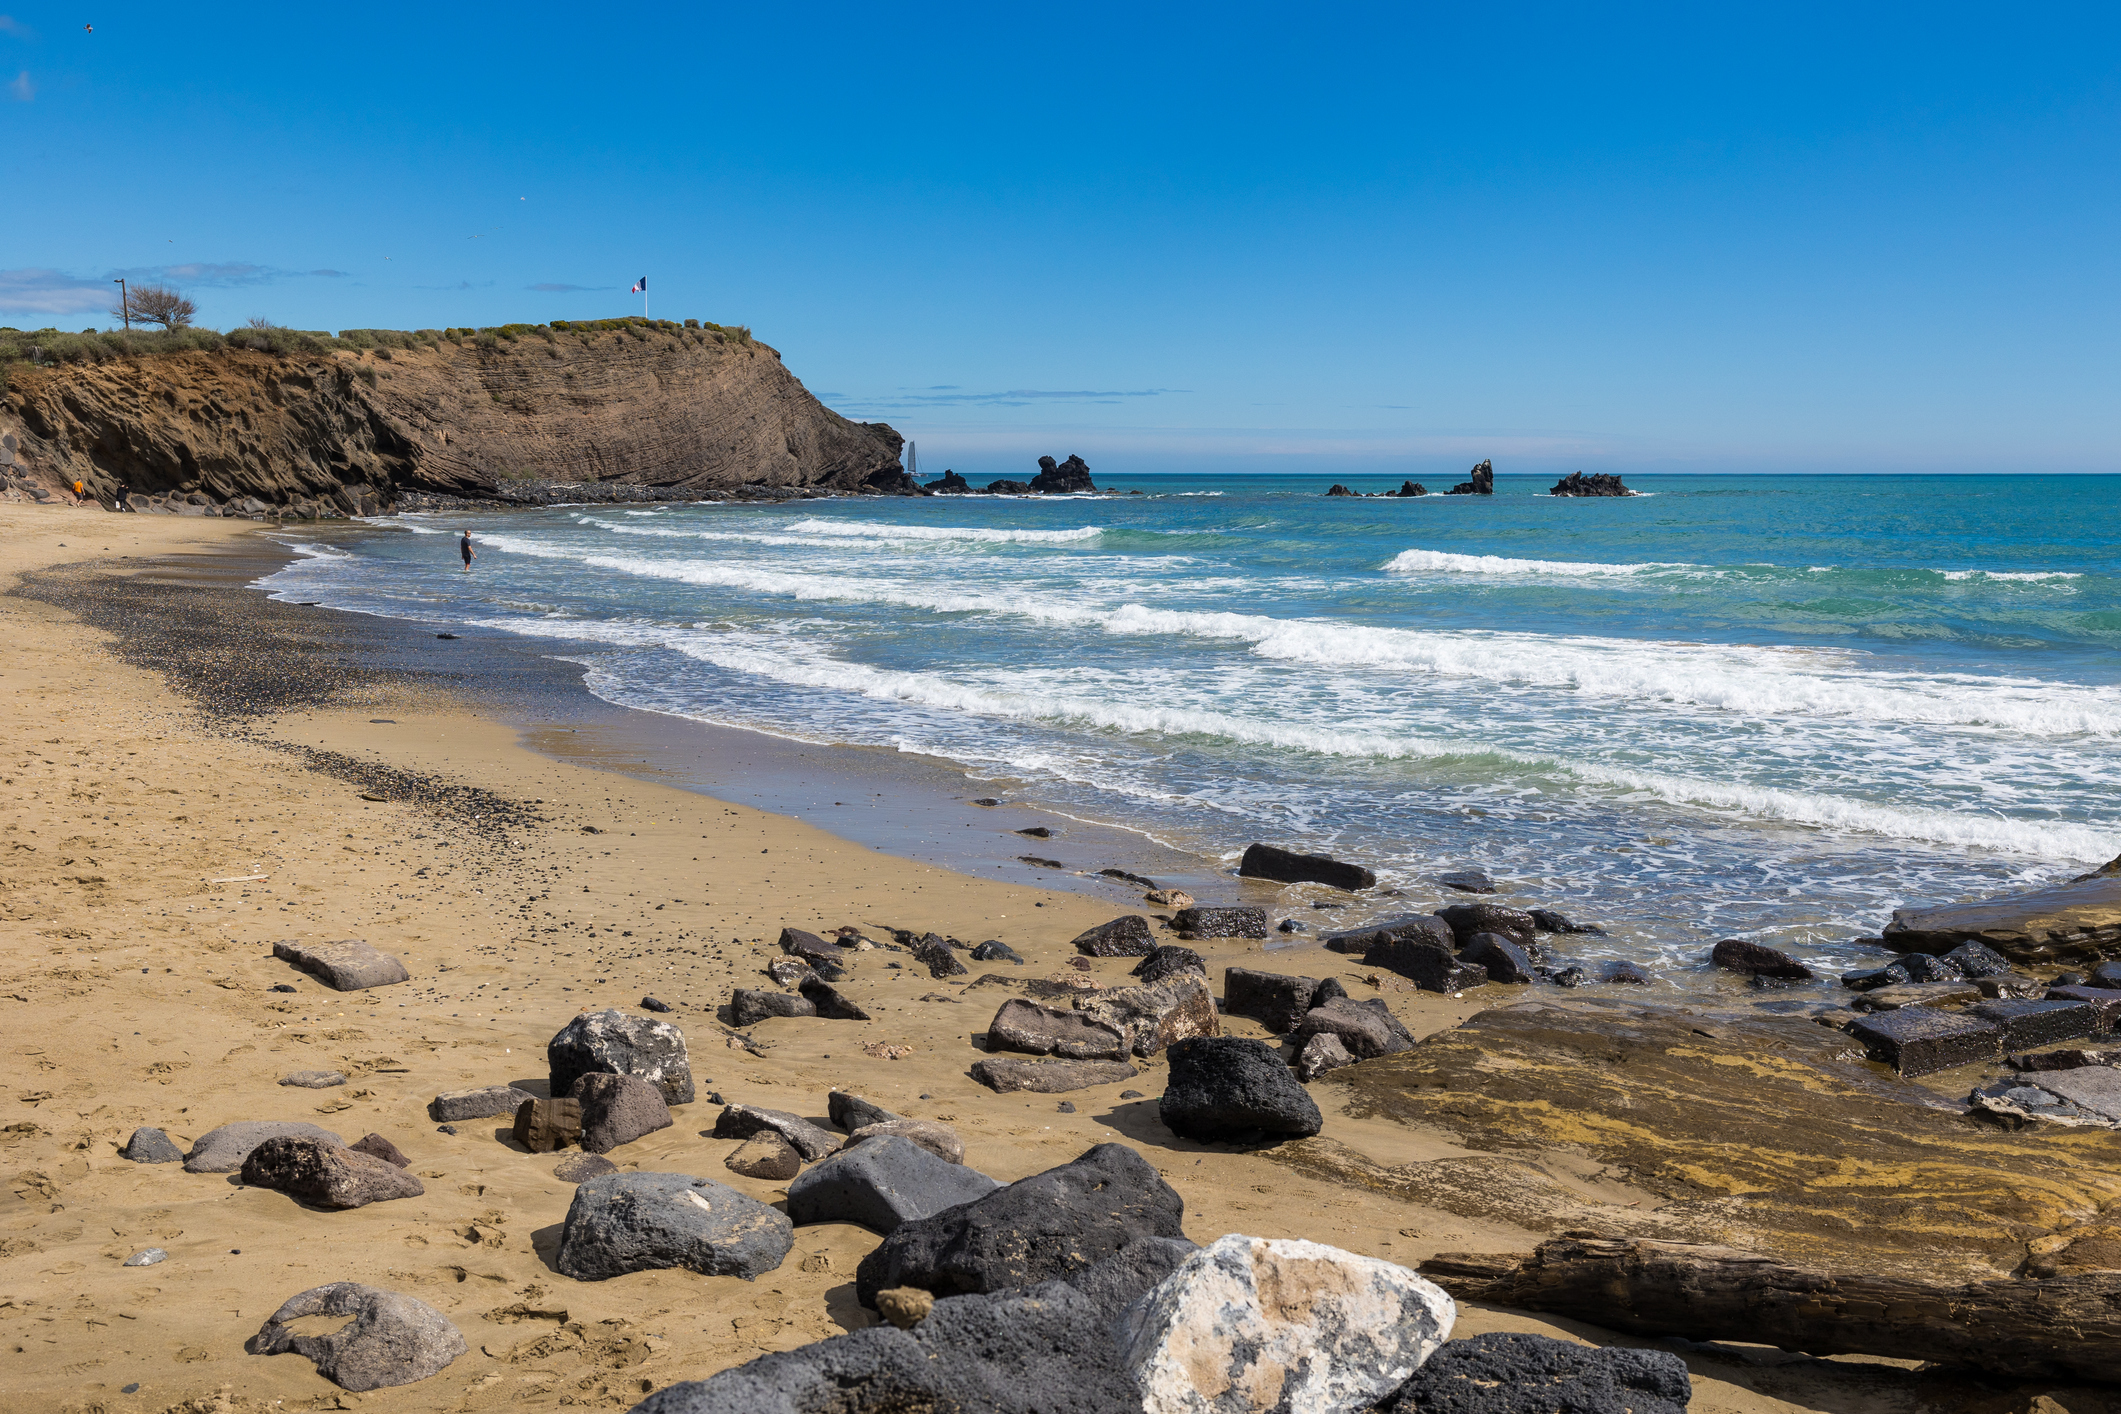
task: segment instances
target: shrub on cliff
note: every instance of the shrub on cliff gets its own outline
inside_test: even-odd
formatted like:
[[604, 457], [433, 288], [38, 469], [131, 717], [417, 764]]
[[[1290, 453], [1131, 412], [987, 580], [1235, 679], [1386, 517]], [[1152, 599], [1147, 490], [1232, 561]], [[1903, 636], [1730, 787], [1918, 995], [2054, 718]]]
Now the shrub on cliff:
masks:
[[77, 334], [48, 328], [32, 331], [0, 330], [0, 365], [21, 360], [39, 364], [100, 363], [113, 359], [193, 350], [218, 351], [226, 344], [223, 336], [211, 330], [185, 327], [167, 331], [87, 331]]

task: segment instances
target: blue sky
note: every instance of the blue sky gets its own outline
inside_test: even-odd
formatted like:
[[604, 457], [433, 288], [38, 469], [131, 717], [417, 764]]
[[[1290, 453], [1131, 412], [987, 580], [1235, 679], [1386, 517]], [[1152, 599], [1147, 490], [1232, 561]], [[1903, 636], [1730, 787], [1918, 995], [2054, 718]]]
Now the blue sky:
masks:
[[1101, 471], [1301, 470], [1445, 477], [1488, 455], [1501, 471], [2121, 470], [2120, 19], [2113, 7], [1583, 6], [990, 7], [70, 6], [0, 0], [0, 323], [102, 325], [111, 276], [170, 274], [221, 328], [258, 313], [297, 327], [429, 327], [638, 313], [626, 285], [648, 274], [651, 314], [749, 324], [831, 405], [918, 438], [923, 469], [1014, 475], [1041, 452], [1079, 452]]

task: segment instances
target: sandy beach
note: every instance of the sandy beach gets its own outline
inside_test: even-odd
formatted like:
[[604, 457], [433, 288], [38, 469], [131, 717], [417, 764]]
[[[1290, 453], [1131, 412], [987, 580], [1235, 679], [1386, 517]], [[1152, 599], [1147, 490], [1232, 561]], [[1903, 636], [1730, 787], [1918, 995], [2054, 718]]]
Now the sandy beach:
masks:
[[[853, 1299], [853, 1267], [878, 1239], [852, 1225], [801, 1226], [789, 1261], [755, 1283], [668, 1270], [576, 1283], [548, 1265], [572, 1188], [491, 1119], [439, 1132], [425, 1105], [438, 1092], [511, 1081], [543, 1094], [546, 1042], [577, 1013], [662, 999], [687, 1035], [701, 1096], [667, 1128], [612, 1153], [621, 1168], [700, 1174], [772, 1203], [781, 1187], [724, 1169], [735, 1141], [707, 1138], [722, 1099], [822, 1117], [835, 1087], [960, 1131], [969, 1164], [1003, 1181], [1039, 1172], [1113, 1139], [1139, 1149], [1184, 1196], [1188, 1235], [1298, 1236], [1411, 1265], [1438, 1251], [1524, 1251], [1546, 1235], [1304, 1176], [1264, 1155], [1177, 1140], [1158, 1122], [1159, 1060], [1132, 1082], [1067, 1095], [996, 1095], [967, 1078], [973, 1043], [1009, 990], [976, 985], [990, 963], [942, 983], [878, 950], [843, 985], [875, 1020], [774, 1019], [754, 1027], [763, 1055], [733, 1044], [715, 1014], [733, 987], [760, 986], [780, 928], [926, 931], [1009, 943], [1035, 976], [1076, 972], [1070, 938], [1128, 908], [1070, 890], [984, 880], [866, 849], [808, 824], [696, 793], [534, 751], [504, 707], [435, 673], [369, 670], [334, 648], [330, 613], [209, 586], [185, 567], [259, 546], [254, 524], [0, 506], [0, 589], [36, 575], [35, 595], [0, 594], [0, 784], [6, 1083], [0, 1133], [0, 1350], [11, 1411], [626, 1409], [653, 1390], [873, 1322]], [[128, 1162], [117, 1152], [137, 1125], [162, 1126], [182, 1148], [216, 1125], [243, 1119], [311, 1120], [349, 1140], [380, 1132], [408, 1155], [426, 1195], [332, 1214], [223, 1176]], [[346, 1278], [416, 1295], [456, 1322], [472, 1349], [431, 1380], [362, 1395], [338, 1391], [299, 1357], [245, 1355], [242, 1343], [295, 1291]], [[1662, 1342], [1688, 1359], [1697, 1410], [2039, 1408], [2024, 1391], [1935, 1388], [1902, 1363]], [[1202, 947], [1215, 980], [1229, 964], [1340, 978], [1357, 997], [1381, 996], [1417, 1036], [1455, 1025], [1481, 1004], [1368, 979], [1353, 958], [1252, 944]], [[272, 957], [274, 941], [361, 938], [405, 961], [410, 982], [338, 994]], [[1327, 1137], [1383, 1165], [1464, 1154], [1442, 1135], [1337, 1113], [1323, 1088]], [[1586, 1203], [1623, 1211], [1657, 1201], [1568, 1153], [1525, 1156]], [[1598, 1343], [1636, 1343], [1568, 1323], [1467, 1306], [1457, 1331], [1529, 1330]], [[284, 1075], [341, 1070], [344, 1087], [286, 1088]], [[103, 602], [114, 634], [51, 601]], [[1122, 983], [1133, 959], [1098, 959], [1091, 977]], [[174, 678], [145, 664], [181, 651], [191, 667]], [[120, 1266], [151, 1245], [170, 1253], [158, 1266]], [[1229, 1034], [1266, 1036], [1256, 1022], [1225, 1017]]]

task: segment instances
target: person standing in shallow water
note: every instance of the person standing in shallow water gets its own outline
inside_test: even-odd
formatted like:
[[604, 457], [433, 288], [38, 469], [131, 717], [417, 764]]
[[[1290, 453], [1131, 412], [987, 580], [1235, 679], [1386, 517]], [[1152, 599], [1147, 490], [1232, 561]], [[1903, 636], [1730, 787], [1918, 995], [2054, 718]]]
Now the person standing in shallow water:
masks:
[[465, 572], [469, 570], [475, 557], [475, 552], [468, 530], [460, 531], [460, 552]]

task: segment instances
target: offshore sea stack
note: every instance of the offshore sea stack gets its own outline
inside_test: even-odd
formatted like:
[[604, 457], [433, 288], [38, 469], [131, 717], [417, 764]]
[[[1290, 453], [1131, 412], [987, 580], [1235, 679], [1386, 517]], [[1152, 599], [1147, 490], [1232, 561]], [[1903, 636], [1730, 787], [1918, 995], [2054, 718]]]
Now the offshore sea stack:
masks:
[[535, 483], [611, 483], [705, 494], [753, 489], [859, 489], [877, 473], [900, 472], [901, 436], [887, 425], [853, 422], [818, 403], [767, 345], [723, 331], [641, 321], [619, 328], [520, 325], [467, 337], [412, 340], [386, 331], [349, 331], [349, 341], [374, 345], [280, 352], [230, 347], [49, 367], [15, 363], [0, 409], [0, 433], [16, 437], [15, 458], [30, 474], [65, 485], [79, 478], [107, 506], [120, 490], [166, 498], [196, 514], [250, 514], [247, 498], [266, 510], [296, 515], [358, 515], [391, 506], [405, 490], [510, 502]]
[[1030, 484], [1032, 491], [1044, 494], [1088, 493], [1097, 491], [1087, 466], [1078, 455], [1070, 455], [1065, 461], [1057, 464], [1051, 456], [1039, 457], [1040, 471]]
[[1491, 460], [1485, 460], [1470, 470], [1469, 480], [1453, 485], [1445, 495], [1493, 495], [1493, 474]]
[[1588, 476], [1578, 470], [1558, 481], [1550, 491], [1552, 496], [1585, 497], [1621, 497], [1639, 494], [1625, 487], [1617, 474], [1595, 474]]

